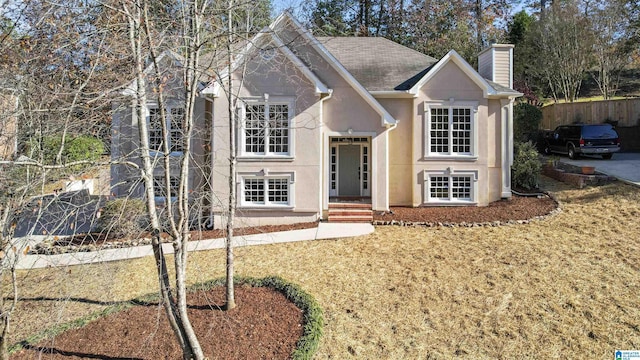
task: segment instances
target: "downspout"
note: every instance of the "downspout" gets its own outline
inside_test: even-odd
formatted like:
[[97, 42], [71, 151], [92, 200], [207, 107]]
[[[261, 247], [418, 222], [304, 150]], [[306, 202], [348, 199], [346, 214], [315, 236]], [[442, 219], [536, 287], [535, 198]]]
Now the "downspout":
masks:
[[321, 188], [319, 192], [319, 205], [318, 218], [322, 219], [324, 207], [324, 195], [325, 191], [328, 191], [328, 184], [325, 169], [325, 165], [327, 165], [327, 162], [325, 158], [328, 154], [329, 149], [323, 149], [324, 141], [323, 137], [324, 133], [323, 129], [324, 125], [324, 114], [323, 109], [325, 101], [331, 99], [333, 94], [333, 89], [328, 89], [328, 95], [320, 99], [320, 104], [319, 115], [320, 121], [319, 142], [321, 151], [319, 153], [319, 174], [320, 184]]
[[[214, 229], [214, 219], [213, 208], [215, 195], [213, 182], [214, 166], [215, 159], [214, 156], [214, 130], [213, 121], [214, 115], [214, 101], [207, 96], [206, 101], [211, 104], [210, 120], [208, 125], [210, 126], [210, 171], [209, 176], [210, 198], [210, 208], [208, 218], [205, 224], [205, 229]], [[205, 116], [206, 114], [206, 107], [205, 109]]]
[[18, 123], [17, 119], [18, 117], [16, 113], [18, 111], [20, 104], [20, 97], [16, 95], [14, 91], [15, 100], [14, 110], [13, 112], [14, 114], [15, 124], [13, 144], [13, 150], [11, 156], [13, 158], [17, 157], [18, 143]]
[[510, 198], [512, 194], [511, 189], [511, 168], [513, 164], [513, 131], [512, 126], [513, 118], [512, 109], [513, 99], [509, 98], [510, 99], [500, 99], [501, 133], [501, 183], [501, 198], [505, 199]]
[[396, 129], [399, 122], [399, 120], [396, 120], [396, 123], [392, 124], [387, 127], [386, 136], [386, 141], [387, 145], [385, 149], [385, 154], [386, 170], [385, 175], [386, 189], [385, 194], [386, 200], [385, 198], [386, 207], [385, 212], [390, 210], [389, 194], [390, 188], [389, 177], [390, 169], [389, 152], [390, 144], [390, 140], [389, 136], [390, 132]]

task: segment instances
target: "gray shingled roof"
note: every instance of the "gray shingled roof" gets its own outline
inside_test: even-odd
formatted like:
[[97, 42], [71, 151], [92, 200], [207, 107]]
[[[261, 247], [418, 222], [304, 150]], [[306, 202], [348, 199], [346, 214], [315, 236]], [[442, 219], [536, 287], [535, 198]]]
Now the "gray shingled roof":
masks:
[[408, 90], [420, 79], [437, 60], [431, 57], [381, 37], [317, 37], [318, 41], [323, 44], [332, 55], [369, 91]]

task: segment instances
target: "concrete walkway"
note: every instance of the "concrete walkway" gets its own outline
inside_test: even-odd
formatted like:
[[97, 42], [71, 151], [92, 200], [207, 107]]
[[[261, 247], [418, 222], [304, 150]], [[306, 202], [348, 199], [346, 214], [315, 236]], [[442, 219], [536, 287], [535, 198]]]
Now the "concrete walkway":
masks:
[[615, 153], [611, 160], [605, 160], [598, 156], [582, 156], [576, 160], [572, 160], [567, 157], [561, 156], [560, 159], [561, 162], [577, 166], [593, 166], [597, 172], [603, 173], [607, 175], [615, 177], [619, 180], [640, 186], [640, 153]]
[[[233, 241], [235, 247], [262, 245], [292, 242], [350, 237], [364, 235], [374, 232], [374, 227], [369, 223], [319, 223], [317, 228], [287, 231], [234, 237]], [[77, 265], [137, 258], [153, 255], [152, 245], [114, 249], [108, 249], [92, 252], [81, 252], [53, 255], [27, 255], [20, 258], [17, 265], [17, 269], [28, 269]], [[209, 239], [211, 240], [191, 241], [188, 245], [188, 251], [198, 251], [225, 248], [225, 239]], [[163, 244], [163, 250], [167, 253], [174, 253], [171, 244]]]

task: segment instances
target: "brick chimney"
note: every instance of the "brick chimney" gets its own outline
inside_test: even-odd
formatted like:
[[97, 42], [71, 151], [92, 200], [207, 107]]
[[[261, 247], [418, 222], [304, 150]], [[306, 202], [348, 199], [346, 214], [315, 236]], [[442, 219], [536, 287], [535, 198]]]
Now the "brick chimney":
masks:
[[513, 88], [513, 53], [514, 45], [510, 44], [493, 44], [481, 52], [478, 56], [478, 73], [485, 78], [508, 88]]

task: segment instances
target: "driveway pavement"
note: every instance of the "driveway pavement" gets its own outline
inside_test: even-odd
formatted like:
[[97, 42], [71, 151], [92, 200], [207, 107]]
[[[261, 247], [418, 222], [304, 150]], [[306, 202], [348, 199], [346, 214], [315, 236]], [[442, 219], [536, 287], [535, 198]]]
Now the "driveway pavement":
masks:
[[635, 184], [640, 186], [640, 153], [615, 153], [612, 159], [608, 160], [604, 160], [599, 156], [582, 156], [577, 160], [572, 160], [565, 156], [560, 156], [560, 162], [578, 166], [594, 166], [597, 172], [600, 172], [617, 178], [623, 181]]

